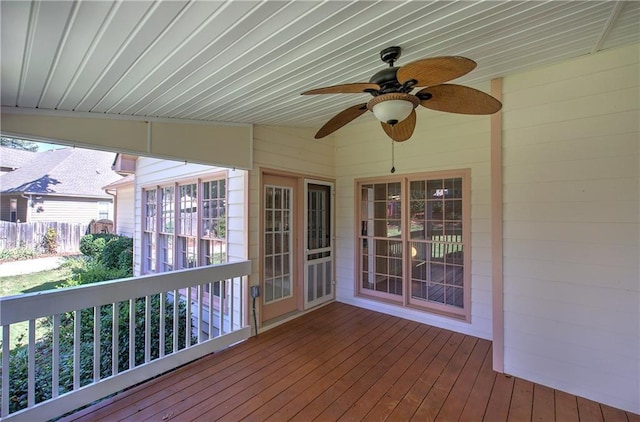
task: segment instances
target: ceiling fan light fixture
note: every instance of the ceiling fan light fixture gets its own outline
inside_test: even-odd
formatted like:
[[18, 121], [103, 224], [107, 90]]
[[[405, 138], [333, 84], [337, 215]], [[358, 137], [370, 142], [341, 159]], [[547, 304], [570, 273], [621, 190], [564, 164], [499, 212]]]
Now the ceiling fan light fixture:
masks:
[[380, 121], [392, 125], [396, 124], [406, 119], [420, 102], [416, 96], [404, 93], [389, 93], [376, 96], [367, 103], [367, 107], [375, 116]]

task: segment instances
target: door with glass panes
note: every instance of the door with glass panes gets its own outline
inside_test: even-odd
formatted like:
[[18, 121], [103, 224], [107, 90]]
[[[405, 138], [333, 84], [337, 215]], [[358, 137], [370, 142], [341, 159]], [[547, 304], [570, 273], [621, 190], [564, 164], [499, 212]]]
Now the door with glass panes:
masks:
[[296, 283], [297, 278], [295, 260], [295, 222], [294, 218], [297, 180], [293, 178], [270, 175], [264, 175], [263, 180], [262, 219], [263, 223], [262, 238], [263, 251], [262, 256], [262, 321], [269, 320], [297, 310], [298, 304], [297, 296], [298, 290]]

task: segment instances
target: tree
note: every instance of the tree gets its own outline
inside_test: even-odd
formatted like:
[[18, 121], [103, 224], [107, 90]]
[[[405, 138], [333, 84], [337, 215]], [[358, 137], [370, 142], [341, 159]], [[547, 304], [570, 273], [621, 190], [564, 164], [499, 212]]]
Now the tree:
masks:
[[36, 152], [39, 147], [36, 142], [20, 139], [2, 136], [0, 139], [0, 146], [23, 150]]

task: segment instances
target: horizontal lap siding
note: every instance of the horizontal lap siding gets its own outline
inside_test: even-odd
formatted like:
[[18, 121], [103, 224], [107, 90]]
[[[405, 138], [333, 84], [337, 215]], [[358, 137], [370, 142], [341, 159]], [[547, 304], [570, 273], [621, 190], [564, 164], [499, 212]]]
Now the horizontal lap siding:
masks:
[[[471, 181], [471, 322], [467, 323], [425, 312], [355, 297], [355, 272], [354, 217], [355, 213], [354, 182], [356, 178], [386, 176], [391, 175], [391, 142], [370, 112], [336, 132], [337, 204], [337, 264], [338, 279], [337, 292], [338, 300], [487, 339], [491, 338], [491, 269], [490, 149], [490, 118], [486, 116], [470, 116], [436, 112], [418, 106], [416, 128], [412, 137], [408, 141], [394, 144], [396, 175], [414, 173], [469, 168]], [[488, 93], [489, 83], [475, 87]]]
[[135, 229], [135, 215], [133, 206], [135, 199], [135, 189], [133, 185], [117, 189], [117, 193], [116, 232], [120, 235], [129, 237], [133, 237]]
[[581, 58], [567, 63], [505, 78], [504, 85], [503, 179], [504, 183], [504, 266], [505, 372], [631, 411], [640, 412], [639, 209], [639, 90], [638, 45]]
[[237, 195], [243, 195], [246, 171], [242, 170], [234, 170], [211, 166], [166, 160], [143, 157], [137, 159], [135, 197], [135, 235], [136, 242], [134, 246], [135, 254], [135, 274], [140, 274], [141, 263], [142, 215], [141, 194], [143, 188], [167, 184], [182, 180], [195, 180], [199, 177], [206, 177], [212, 173], [228, 171], [227, 188], [228, 199], [227, 204], [227, 210], [228, 228], [227, 232], [228, 248], [228, 260], [246, 259], [246, 232], [244, 224], [245, 216], [244, 211], [244, 201]]
[[113, 209], [112, 198], [97, 199], [47, 196], [43, 195], [41, 199], [35, 199], [29, 220], [31, 222], [46, 222], [50, 221], [65, 222], [72, 222], [88, 224], [93, 220], [98, 220], [98, 202], [109, 202], [109, 215], [113, 217]]

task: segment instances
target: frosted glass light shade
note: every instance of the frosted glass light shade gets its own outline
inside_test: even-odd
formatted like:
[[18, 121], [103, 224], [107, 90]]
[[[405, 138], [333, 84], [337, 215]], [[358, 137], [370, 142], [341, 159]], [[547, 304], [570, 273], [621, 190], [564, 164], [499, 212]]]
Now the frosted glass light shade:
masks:
[[388, 100], [377, 103], [373, 107], [373, 112], [376, 118], [382, 122], [390, 124], [395, 124], [407, 118], [410, 114], [414, 107], [411, 102], [404, 100]]
[[393, 125], [406, 119], [411, 113], [414, 108], [420, 103], [416, 96], [404, 93], [387, 93], [375, 97], [367, 103], [367, 108], [372, 111], [377, 119], [382, 122], [388, 124]]

